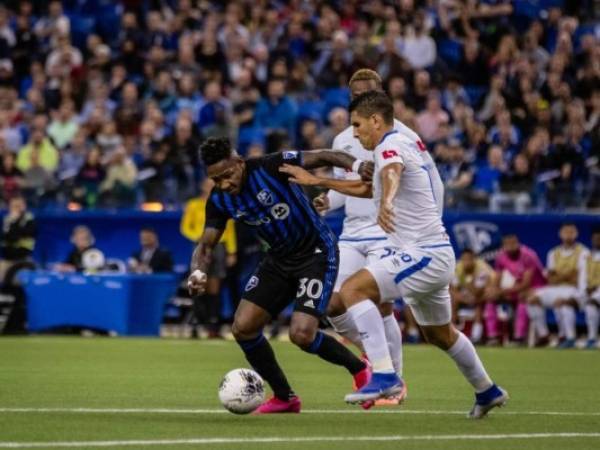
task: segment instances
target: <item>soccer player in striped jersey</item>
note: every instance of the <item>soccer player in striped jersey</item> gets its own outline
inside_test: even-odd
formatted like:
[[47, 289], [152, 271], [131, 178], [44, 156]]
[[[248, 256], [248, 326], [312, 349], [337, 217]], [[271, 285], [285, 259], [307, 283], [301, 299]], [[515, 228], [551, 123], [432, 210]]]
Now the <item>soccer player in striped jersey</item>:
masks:
[[345, 367], [353, 376], [356, 384], [365, 385], [370, 372], [366, 364], [335, 339], [319, 330], [319, 319], [325, 314], [338, 271], [338, 253], [335, 236], [314, 208], [299, 186], [288, 182], [288, 176], [278, 171], [284, 163], [311, 168], [322, 166], [338, 166], [355, 170], [369, 178], [372, 167], [344, 153], [325, 151], [286, 151], [259, 158], [245, 160], [238, 156], [227, 139], [210, 138], [200, 147], [208, 175], [215, 183], [206, 207], [206, 227], [192, 257], [191, 270], [188, 286], [192, 295], [201, 295], [206, 288], [206, 275], [212, 250], [219, 242], [229, 217], [257, 228], [258, 235], [269, 245], [269, 251], [247, 283], [243, 297], [235, 313], [232, 332], [250, 364], [267, 382], [273, 390], [275, 396], [258, 408], [256, 413], [300, 412], [300, 399], [294, 393], [277, 361], [269, 343], [262, 334], [263, 327], [275, 317], [294, 299], [295, 305], [290, 326], [290, 340], [306, 352], [313, 353], [331, 363]]

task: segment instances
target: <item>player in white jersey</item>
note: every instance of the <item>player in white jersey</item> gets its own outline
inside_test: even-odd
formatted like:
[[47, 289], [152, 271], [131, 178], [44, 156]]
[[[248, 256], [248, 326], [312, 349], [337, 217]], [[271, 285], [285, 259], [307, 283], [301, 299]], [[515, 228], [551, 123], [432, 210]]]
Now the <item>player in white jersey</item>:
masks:
[[390, 99], [383, 92], [369, 91], [355, 98], [350, 105], [351, 120], [355, 135], [365, 149], [374, 151], [375, 171], [372, 185], [358, 180], [331, 180], [311, 176], [288, 167], [283, 169], [299, 182], [320, 185], [350, 195], [375, 198], [378, 212], [377, 221], [395, 245], [377, 260], [355, 274], [344, 283], [339, 295], [359, 330], [363, 346], [373, 366], [373, 377], [366, 386], [346, 396], [346, 402], [359, 403], [395, 394], [401, 390], [403, 382], [395, 373], [385, 338], [382, 320], [375, 304], [390, 298], [403, 297], [410, 307], [427, 341], [446, 351], [475, 390], [476, 401], [468, 417], [481, 418], [492, 408], [503, 405], [508, 399], [508, 394], [492, 382], [469, 339], [451, 325], [451, 304], [449, 289], [455, 266], [455, 256], [442, 223], [439, 196], [444, 191], [437, 170], [424, 146], [393, 129], [393, 107]]
[[[376, 207], [372, 199], [368, 199], [343, 195], [331, 189], [327, 194], [323, 194], [315, 199], [315, 206], [322, 213], [330, 209], [345, 208], [345, 216], [342, 233], [338, 244], [340, 255], [339, 269], [332, 298], [328, 310], [328, 318], [336, 331], [363, 350], [358, 329], [339, 298], [338, 293], [344, 281], [356, 272], [379, 257], [389, 243], [386, 234], [376, 222]], [[379, 306], [383, 319], [386, 338], [396, 373], [401, 377], [403, 368], [402, 357], [402, 336], [400, 328], [394, 315], [393, 298]], [[331, 148], [345, 151], [358, 160], [373, 162], [373, 153], [364, 149], [358, 140], [354, 137], [351, 125], [335, 137]], [[354, 73], [349, 82], [352, 99], [369, 90], [382, 90], [382, 80], [375, 71], [368, 69], [360, 69]], [[357, 180], [361, 177], [355, 172], [334, 168], [334, 178], [339, 179]], [[416, 133], [399, 121], [394, 120], [394, 129], [416, 140], [420, 140]], [[406, 389], [393, 399], [382, 400], [383, 403], [400, 403], [406, 395]], [[362, 406], [371, 406], [366, 403]]]

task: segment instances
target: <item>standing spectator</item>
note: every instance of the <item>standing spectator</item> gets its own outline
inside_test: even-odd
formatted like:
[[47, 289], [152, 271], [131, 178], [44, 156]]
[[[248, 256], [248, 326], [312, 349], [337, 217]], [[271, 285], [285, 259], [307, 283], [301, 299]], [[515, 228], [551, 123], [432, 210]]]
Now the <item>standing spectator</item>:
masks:
[[36, 222], [33, 215], [27, 209], [27, 205], [24, 198], [19, 196], [15, 196], [10, 199], [8, 206], [8, 211], [3, 220], [2, 238], [0, 245], [1, 258], [0, 263], [0, 282], [4, 282], [7, 272], [16, 264], [30, 260], [34, 249], [37, 230]]
[[[497, 271], [495, 302], [512, 306], [512, 314], [514, 314], [513, 339], [518, 344], [524, 344], [528, 329], [527, 295], [530, 290], [541, 287], [545, 284], [543, 265], [534, 250], [520, 243], [518, 237], [513, 234], [508, 234], [502, 237], [502, 248], [496, 258], [495, 270]], [[491, 324], [497, 324], [498, 317], [494, 316], [489, 318]]]
[[533, 324], [537, 339], [537, 345], [547, 345], [549, 341], [549, 333], [546, 321], [545, 309], [553, 309], [559, 329], [559, 336], [564, 340], [559, 344], [559, 348], [573, 348], [575, 344], [576, 332], [576, 311], [584, 288], [586, 271], [586, 261], [590, 251], [577, 241], [578, 233], [577, 227], [572, 223], [566, 223], [561, 226], [559, 233], [561, 244], [548, 252], [546, 265], [547, 277], [547, 285], [537, 289], [527, 298], [529, 317]]
[[129, 270], [134, 273], [147, 274], [173, 271], [173, 261], [171, 253], [168, 249], [161, 247], [157, 233], [153, 228], [147, 227], [140, 230], [140, 241], [141, 249], [134, 253], [128, 262]]

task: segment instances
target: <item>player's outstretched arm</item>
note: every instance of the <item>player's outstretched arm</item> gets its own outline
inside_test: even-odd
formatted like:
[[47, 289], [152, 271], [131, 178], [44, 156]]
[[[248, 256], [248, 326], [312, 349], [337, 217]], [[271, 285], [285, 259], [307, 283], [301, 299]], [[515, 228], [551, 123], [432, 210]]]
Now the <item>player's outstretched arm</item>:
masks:
[[188, 281], [188, 288], [190, 295], [194, 296], [201, 295], [205, 292], [206, 288], [207, 276], [206, 274], [212, 258], [212, 253], [214, 248], [217, 244], [225, 230], [207, 227], [204, 231], [193, 253], [191, 261], [190, 274]]
[[279, 169], [279, 171], [288, 174], [290, 182], [308, 186], [317, 186], [338, 191], [343, 194], [357, 197], [372, 198], [372, 187], [371, 183], [360, 180], [342, 180], [319, 177], [312, 174], [301, 167], [292, 165], [284, 164]]
[[302, 151], [302, 166], [306, 169], [311, 169], [319, 167], [338, 167], [357, 172], [363, 180], [368, 181], [372, 180], [374, 166], [372, 162], [358, 160], [346, 153], [340, 151], [319, 149], [321, 150]]
[[381, 201], [378, 216], [378, 223], [386, 233], [394, 233], [394, 224], [393, 219], [394, 217], [393, 202], [399, 188], [401, 175], [404, 166], [399, 163], [394, 163], [386, 165], [381, 171], [380, 174], [382, 186]]

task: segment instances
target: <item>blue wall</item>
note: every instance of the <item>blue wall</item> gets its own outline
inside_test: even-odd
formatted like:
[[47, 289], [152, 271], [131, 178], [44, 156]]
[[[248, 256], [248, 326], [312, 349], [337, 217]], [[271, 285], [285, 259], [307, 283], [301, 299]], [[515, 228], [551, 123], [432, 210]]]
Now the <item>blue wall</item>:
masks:
[[[193, 245], [179, 233], [180, 212], [174, 211], [170, 212], [154, 213], [134, 211], [104, 212], [91, 211], [71, 212], [62, 211], [56, 212], [42, 211], [36, 214], [39, 230], [35, 253], [36, 260], [44, 264], [63, 260], [71, 248], [69, 239], [72, 228], [81, 224], [89, 226], [97, 238], [96, 245], [109, 257], [127, 259], [139, 245], [138, 231], [144, 226], [152, 226], [157, 230], [162, 244], [172, 250], [176, 264], [187, 266]], [[521, 241], [535, 249], [544, 262], [547, 251], [557, 244], [560, 224], [566, 221], [576, 222], [580, 230], [580, 239], [584, 244], [589, 245], [591, 231], [594, 226], [600, 226], [600, 215], [538, 214], [523, 215], [505, 214], [500, 215], [448, 212], [443, 219], [457, 251], [467, 246], [478, 251], [487, 251], [491, 255], [499, 245], [502, 234], [513, 232], [520, 236]], [[343, 213], [338, 211], [328, 215], [327, 220], [336, 233], [340, 232]]]

